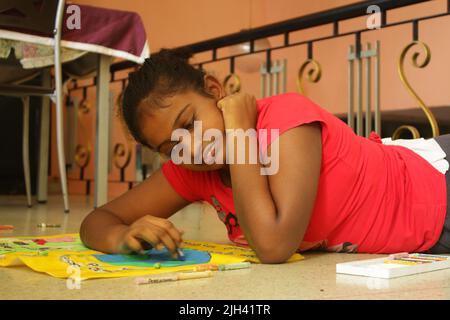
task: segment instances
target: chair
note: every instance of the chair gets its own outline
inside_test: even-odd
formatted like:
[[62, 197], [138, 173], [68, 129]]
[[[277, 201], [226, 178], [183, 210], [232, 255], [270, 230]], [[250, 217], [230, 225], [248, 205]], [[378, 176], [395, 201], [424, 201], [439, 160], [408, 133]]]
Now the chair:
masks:
[[[63, 110], [62, 87], [63, 86], [60, 43], [65, 4], [65, 0], [0, 0], [0, 28], [48, 35], [53, 35], [54, 41], [54, 70], [55, 86], [33, 86], [20, 84], [38, 74], [43, 70], [22, 70], [12, 56], [0, 63], [0, 71], [2, 67], [9, 68], [15, 68], [16, 72], [1, 72], [0, 83], [0, 95], [16, 96], [22, 99], [24, 111], [23, 116], [23, 163], [28, 207], [32, 205], [31, 195], [29, 153], [29, 96], [49, 97], [56, 103], [56, 129], [58, 161], [65, 212], [69, 213], [69, 204], [64, 149], [63, 122]], [[41, 10], [36, 10], [39, 5]], [[2, 75], [11, 75], [5, 77]]]

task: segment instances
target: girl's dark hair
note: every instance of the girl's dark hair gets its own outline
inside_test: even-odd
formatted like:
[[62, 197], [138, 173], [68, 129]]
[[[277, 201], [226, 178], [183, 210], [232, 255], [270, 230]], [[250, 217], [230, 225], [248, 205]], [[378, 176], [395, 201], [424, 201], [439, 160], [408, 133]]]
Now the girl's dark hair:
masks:
[[140, 133], [139, 120], [140, 111], [138, 107], [141, 101], [148, 98], [151, 99], [153, 105], [160, 105], [160, 100], [165, 96], [188, 89], [192, 89], [202, 94], [211, 97], [205, 92], [204, 85], [204, 80], [205, 72], [201, 69], [197, 69], [189, 64], [189, 58], [193, 55], [186, 49], [161, 49], [159, 52], [146, 59], [144, 63], [137, 71], [130, 74], [128, 85], [124, 91], [122, 104], [119, 112], [128, 128], [129, 131], [136, 141], [144, 145], [149, 146]]

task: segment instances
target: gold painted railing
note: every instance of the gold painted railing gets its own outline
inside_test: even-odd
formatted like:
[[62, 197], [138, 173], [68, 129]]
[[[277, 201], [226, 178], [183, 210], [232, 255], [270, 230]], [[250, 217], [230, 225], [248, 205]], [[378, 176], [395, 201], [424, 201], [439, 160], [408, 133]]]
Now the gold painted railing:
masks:
[[320, 63], [314, 59], [310, 58], [312, 59], [307, 59], [301, 66], [298, 73], [297, 84], [297, 88], [298, 92], [304, 95], [305, 95], [305, 91], [303, 86], [303, 82], [305, 78], [305, 72], [307, 69], [307, 67], [311, 66], [312, 68], [308, 70], [306, 74], [307, 74], [306, 80], [307, 80], [312, 83], [316, 83], [321, 80], [322, 73], [322, 69]]
[[[404, 67], [405, 58], [408, 51], [415, 46], [420, 46], [423, 52], [425, 52], [425, 56], [422, 62], [419, 61], [420, 52], [414, 52], [411, 62], [413, 66], [418, 68], [422, 68], [426, 67], [429, 63], [431, 58], [431, 52], [428, 46], [423, 42], [417, 41], [413, 41], [406, 46], [402, 51], [398, 63], [398, 71], [400, 79], [406, 88], [409, 93], [417, 102], [425, 114], [429, 123], [430, 123], [432, 129], [432, 133], [433, 137], [439, 136], [439, 128], [436, 119], [433, 114], [423, 101], [414, 90], [405, 76]], [[411, 125], [402, 125], [395, 130], [392, 136], [392, 139], [398, 139], [403, 131], [409, 131], [414, 139], [420, 137], [419, 130], [415, 127]]]

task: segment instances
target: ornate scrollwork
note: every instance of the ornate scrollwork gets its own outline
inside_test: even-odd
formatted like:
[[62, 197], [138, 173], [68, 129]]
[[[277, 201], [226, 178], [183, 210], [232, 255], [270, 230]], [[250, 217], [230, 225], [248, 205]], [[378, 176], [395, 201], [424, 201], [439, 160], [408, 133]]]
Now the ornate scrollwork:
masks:
[[124, 91], [122, 90], [118, 96], [116, 102], [116, 103], [119, 107], [121, 105], [123, 101]]
[[83, 116], [89, 113], [91, 108], [85, 96], [78, 107], [78, 121], [82, 134], [86, 140], [86, 146], [79, 144], [76, 146], [74, 160], [78, 167], [82, 170], [87, 167], [90, 161], [92, 148], [89, 139], [86, 128], [83, 121]]
[[117, 97], [116, 104], [119, 108], [122, 105], [123, 101], [124, 94], [126, 85], [126, 79], [123, 79], [122, 82], [122, 87], [121, 91]]
[[127, 145], [126, 145], [122, 143], [116, 143], [114, 146], [113, 153], [113, 157], [114, 165], [119, 169], [124, 169], [129, 165], [131, 157], [131, 146], [129, 142], [127, 140]]
[[[430, 124], [432, 129], [432, 133], [433, 137], [439, 136], [439, 128], [436, 119], [430, 110], [423, 101], [412, 88], [405, 75], [404, 68], [404, 61], [407, 53], [409, 49], [417, 45], [425, 52], [425, 56], [422, 62], [419, 61], [420, 52], [414, 52], [411, 62], [413, 66], [419, 68], [423, 68], [427, 66], [430, 61], [431, 57], [431, 53], [429, 47], [425, 43], [418, 41], [413, 41], [406, 46], [402, 51], [399, 59], [398, 66], [398, 71], [400, 79], [406, 88], [409, 93], [417, 102], [421, 108], [424, 112]], [[392, 139], [394, 140], [399, 138], [402, 131], [410, 131], [414, 139], [421, 137], [418, 129], [413, 126], [409, 125], [402, 125], [393, 132]]]
[[[126, 127], [124, 120], [120, 115], [120, 112], [117, 113], [121, 129], [125, 136], [125, 142], [123, 143], [121, 142], [115, 143], [113, 150], [113, 163], [116, 168], [120, 170], [121, 181], [125, 180], [124, 173], [125, 169], [129, 166], [132, 154], [132, 139]], [[116, 103], [118, 109], [122, 103], [125, 86], [125, 80], [122, 83], [122, 89], [117, 98]]]
[[80, 103], [79, 107], [78, 108], [79, 112], [84, 113], [82, 114], [87, 114], [89, 113], [91, 108], [89, 103], [85, 97]]
[[224, 80], [223, 84], [226, 94], [229, 95], [239, 92], [240, 92], [241, 88], [241, 82], [240, 78], [237, 74], [233, 73], [228, 75], [227, 75]]
[[305, 91], [303, 85], [304, 76], [305, 72], [310, 65], [311, 65], [312, 68], [307, 71], [307, 75], [306, 79], [310, 82], [312, 83], [316, 83], [321, 80], [322, 71], [321, 66], [319, 62], [313, 59], [307, 59], [302, 65], [299, 70], [298, 74], [297, 83], [297, 88], [299, 93], [304, 94], [305, 94]]
[[76, 147], [75, 152], [75, 161], [78, 166], [83, 169], [88, 165], [90, 161], [90, 157], [91, 151], [89, 148], [89, 147], [90, 146], [86, 147], [80, 144], [79, 143]]

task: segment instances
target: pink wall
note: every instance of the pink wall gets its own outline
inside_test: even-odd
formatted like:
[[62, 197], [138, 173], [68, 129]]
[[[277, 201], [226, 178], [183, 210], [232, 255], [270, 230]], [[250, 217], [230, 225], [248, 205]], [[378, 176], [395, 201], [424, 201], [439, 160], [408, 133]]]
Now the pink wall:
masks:
[[[251, 28], [329, 9], [330, 8], [354, 3], [360, 1], [342, 0], [300, 1], [296, 0], [230, 0], [226, 1], [192, 0], [185, 1], [175, 0], [135, 0], [131, 1], [115, 0], [77, 0], [76, 3], [107, 7], [122, 10], [136, 11], [140, 14], [147, 30], [151, 51], [156, 52], [162, 47], [171, 47], [183, 45], [239, 31], [246, 28]], [[450, 68], [450, 63], [444, 56], [450, 44], [450, 39], [441, 35], [435, 30], [449, 30], [449, 17], [426, 21], [420, 24], [420, 38], [428, 44], [432, 52], [432, 58], [428, 67], [420, 70], [407, 66], [406, 71], [412, 85], [429, 105], [443, 105], [449, 102], [449, 94], [444, 79]], [[348, 98], [342, 92], [347, 92], [347, 70], [346, 57], [349, 44], [353, 44], [353, 37], [344, 37], [314, 44], [315, 57], [323, 67], [322, 80], [316, 84], [305, 83], [306, 94], [332, 112], [345, 112]], [[362, 33], [362, 42], [381, 40], [381, 75], [382, 109], [412, 108], [416, 105], [403, 87], [397, 75], [396, 64], [402, 48], [411, 40], [411, 28], [407, 25]], [[388, 22], [392, 22], [446, 11], [446, 0], [432, 1], [392, 11], [388, 15]], [[296, 91], [296, 77], [300, 66], [306, 58], [306, 46], [298, 46], [274, 53], [274, 58], [288, 58], [288, 91]], [[329, 25], [293, 33], [291, 38], [298, 41], [329, 34], [333, 28]], [[257, 74], [241, 74], [246, 90], [259, 95], [259, 79]], [[347, 20], [340, 24], [341, 31], [346, 31], [365, 28], [366, 18]], [[228, 62], [204, 67], [220, 77], [225, 77], [228, 72]], [[206, 55], [200, 55], [195, 61], [199, 61]], [[272, 45], [277, 43], [272, 39]]]
[[[200, 41], [219, 36], [284, 20], [357, 2], [349, 0], [322, 0], [318, 1], [294, 0], [185, 0], [135, 0], [131, 1], [115, 0], [78, 0], [72, 2], [138, 12], [143, 20], [148, 36], [151, 51], [155, 52], [164, 47], [174, 47]], [[405, 70], [411, 84], [428, 106], [448, 105], [450, 101], [450, 91], [447, 84], [450, 67], [450, 60], [445, 57], [450, 50], [450, 37], [445, 35], [450, 28], [450, 17], [444, 17], [419, 23], [419, 38], [428, 44], [432, 54], [430, 63], [425, 69], [418, 69], [411, 66], [412, 50], [408, 56]], [[320, 42], [314, 44], [314, 58], [322, 65], [322, 78], [318, 84], [304, 83], [306, 95], [331, 112], [338, 113], [346, 112], [347, 104], [347, 60], [348, 45], [354, 44], [354, 36], [348, 36]], [[412, 108], [418, 107], [400, 82], [397, 72], [397, 62], [402, 49], [412, 40], [412, 28], [408, 24], [362, 33], [363, 46], [368, 41], [380, 40], [381, 44], [381, 110]], [[429, 2], [391, 11], [387, 16], [388, 23], [442, 12], [446, 11], [447, 0], [434, 0]], [[273, 59], [288, 58], [288, 91], [296, 91], [296, 81], [298, 70], [306, 58], [306, 46], [302, 45], [273, 52]], [[332, 25], [328, 25], [292, 33], [291, 41], [301, 41], [332, 33]], [[244, 90], [259, 96], [259, 73], [246, 73], [236, 69], [237, 73], [242, 77]], [[359, 29], [366, 29], [366, 17], [340, 22], [340, 31], [344, 32]], [[229, 66], [226, 61], [204, 66], [205, 68], [222, 79], [228, 74]], [[114, 141], [126, 141], [118, 121], [114, 121]], [[95, 142], [93, 134], [94, 115], [93, 109], [86, 120], [90, 127], [92, 146]], [[89, 92], [90, 105], [95, 105], [95, 89]], [[208, 59], [210, 55], [200, 54], [195, 57], [194, 62]], [[282, 39], [278, 36], [270, 39], [272, 46], [279, 44]], [[117, 95], [120, 90], [120, 85], [113, 84], [110, 89]], [[87, 174], [92, 178], [94, 160], [92, 159]], [[53, 175], [57, 176], [56, 159], [53, 154]], [[131, 166], [126, 179], [133, 180], [134, 170]], [[110, 179], [117, 180], [118, 171], [113, 168]], [[219, 55], [229, 53], [228, 49], [219, 50]], [[78, 174], [76, 170], [69, 174], [75, 179]]]

